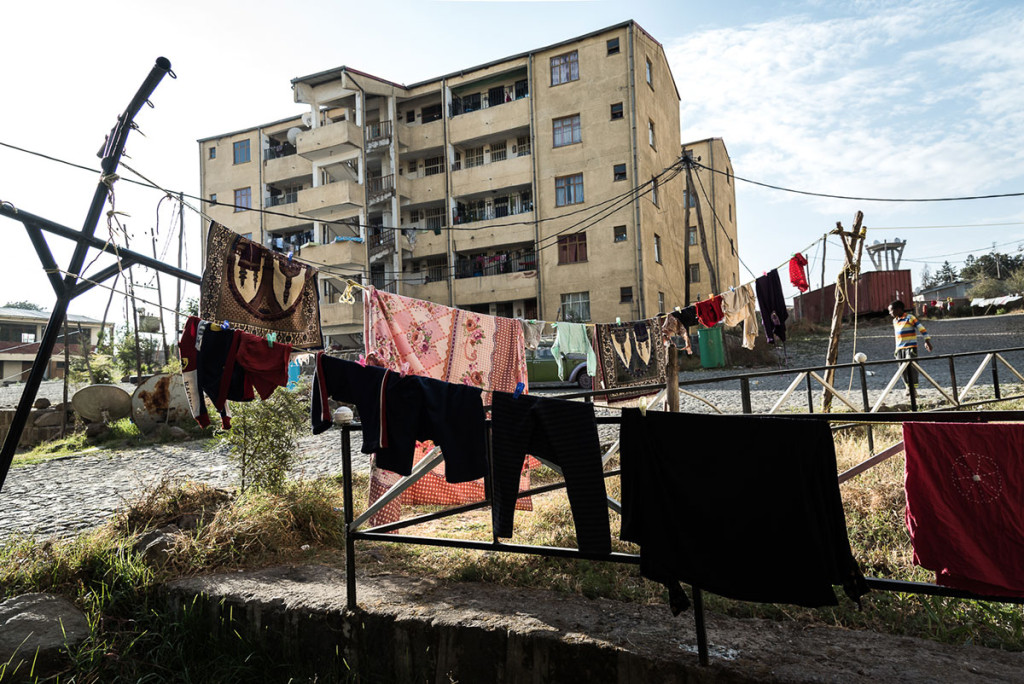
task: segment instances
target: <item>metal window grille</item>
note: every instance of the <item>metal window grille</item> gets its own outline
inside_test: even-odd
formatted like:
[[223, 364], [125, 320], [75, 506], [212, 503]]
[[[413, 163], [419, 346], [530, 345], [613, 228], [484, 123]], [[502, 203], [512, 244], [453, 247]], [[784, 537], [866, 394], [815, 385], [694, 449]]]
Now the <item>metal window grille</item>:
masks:
[[437, 156], [424, 159], [424, 174], [427, 176], [439, 174], [444, 171], [444, 156]]
[[531, 141], [529, 136], [519, 136], [517, 139], [517, 156], [525, 156], [531, 154]]
[[483, 165], [484, 159], [483, 147], [478, 147], [465, 150], [464, 168], [471, 168]]
[[507, 143], [504, 140], [503, 142], [490, 144], [490, 161], [493, 162], [503, 161], [507, 159]]

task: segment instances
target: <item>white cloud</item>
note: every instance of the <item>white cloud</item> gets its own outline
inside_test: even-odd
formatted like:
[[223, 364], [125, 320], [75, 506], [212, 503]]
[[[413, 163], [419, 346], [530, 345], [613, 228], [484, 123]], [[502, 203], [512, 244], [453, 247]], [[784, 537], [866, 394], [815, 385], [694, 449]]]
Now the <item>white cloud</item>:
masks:
[[723, 136], [729, 148], [737, 174], [795, 188], [827, 192], [892, 197], [944, 196], [988, 192], [1010, 180], [1018, 191], [1024, 182], [1020, 164], [1024, 148], [1024, 43], [1024, 10], [982, 11], [953, 2], [912, 3], [908, 7], [856, 2], [853, 16], [821, 20], [798, 16], [734, 28], [706, 30], [665, 46], [682, 94], [681, 119], [684, 140]]

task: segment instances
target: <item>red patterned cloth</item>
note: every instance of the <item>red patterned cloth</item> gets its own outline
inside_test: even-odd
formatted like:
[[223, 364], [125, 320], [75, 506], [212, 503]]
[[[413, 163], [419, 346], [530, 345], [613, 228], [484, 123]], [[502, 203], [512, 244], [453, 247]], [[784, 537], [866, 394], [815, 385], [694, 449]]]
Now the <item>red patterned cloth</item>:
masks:
[[804, 267], [809, 263], [802, 254], [798, 252], [793, 256], [789, 262], [789, 271], [791, 283], [798, 288], [801, 293], [805, 292], [810, 288], [805, 274]]
[[[517, 320], [480, 314], [385, 292], [372, 288], [364, 294], [364, 342], [367, 362], [396, 371], [478, 387], [486, 391], [514, 392], [518, 382], [528, 386], [525, 358], [525, 341], [521, 325]], [[446, 483], [442, 464], [423, 477], [403, 493], [399, 501], [409, 504], [432, 504], [453, 505], [484, 500], [483, 480], [455, 485]], [[379, 469], [374, 465], [371, 469], [370, 504], [377, 500], [400, 476]], [[372, 518], [373, 525], [399, 520], [401, 504], [392, 502]], [[529, 488], [528, 473], [524, 473], [524, 487]], [[426, 454], [433, 445], [429, 442], [422, 453]], [[490, 403], [489, 394], [484, 394], [484, 403]]]
[[722, 297], [718, 294], [709, 299], [695, 304], [697, 315], [700, 323], [706, 327], [713, 327], [724, 318], [722, 306]]
[[936, 583], [991, 596], [1024, 596], [1024, 426], [1019, 424], [973, 424], [905, 423], [903, 429], [906, 452], [906, 522], [913, 546], [915, 563], [936, 572]]

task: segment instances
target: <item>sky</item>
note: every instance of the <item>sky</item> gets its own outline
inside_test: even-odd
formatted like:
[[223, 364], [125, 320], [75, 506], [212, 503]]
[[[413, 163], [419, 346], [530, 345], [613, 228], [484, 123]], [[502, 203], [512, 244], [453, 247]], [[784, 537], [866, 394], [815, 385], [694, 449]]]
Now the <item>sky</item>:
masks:
[[[140, 129], [129, 136], [124, 163], [164, 189], [199, 195], [199, 139], [265, 123], [305, 111], [292, 100], [291, 79], [345, 65], [397, 82], [412, 83], [548, 45], [633, 18], [663, 44], [681, 95], [681, 140], [723, 138], [735, 171], [741, 281], [782, 265], [798, 250], [808, 256], [813, 285], [821, 284], [822, 237], [840, 222], [849, 229], [858, 210], [863, 212], [869, 242], [907, 240], [901, 267], [912, 269], [915, 288], [926, 265], [933, 272], [947, 260], [956, 267], [970, 254], [1024, 249], [1024, 197], [938, 202], [884, 202], [819, 197], [766, 188], [741, 179], [802, 191], [865, 198], [916, 199], [1024, 193], [1024, 6], [1017, 2], [822, 0], [735, 1], [569, 0], [391, 0], [385, 4], [342, 0], [270, 2], [108, 0], [99, 11], [87, 3], [59, 0], [49, 3], [18, 3], [6, 8], [0, 54], [3, 94], [0, 110], [0, 201], [76, 229], [81, 227], [99, 175], [12, 149], [11, 145], [98, 170], [96, 151], [159, 55], [170, 59], [176, 78], [165, 78], [136, 119]], [[117, 216], [135, 249], [151, 255], [153, 230], [159, 255], [176, 260], [176, 213], [161, 191], [130, 184], [139, 177], [123, 165], [115, 190]], [[0, 303], [28, 299], [48, 309], [56, 299], [21, 223], [0, 217]], [[199, 274], [200, 216], [185, 209], [186, 269]], [[98, 287], [71, 303], [71, 313], [101, 318], [110, 292]], [[136, 296], [157, 302], [153, 272], [135, 266]], [[825, 283], [833, 281], [842, 261], [840, 244], [833, 237], [825, 250]], [[60, 237], [46, 235], [60, 268], [67, 267], [73, 245]], [[162, 276], [164, 306], [174, 306], [174, 284]], [[95, 235], [111, 235], [104, 215]], [[124, 310], [123, 297], [115, 294], [113, 310]], [[101, 255], [88, 273], [111, 262]]]

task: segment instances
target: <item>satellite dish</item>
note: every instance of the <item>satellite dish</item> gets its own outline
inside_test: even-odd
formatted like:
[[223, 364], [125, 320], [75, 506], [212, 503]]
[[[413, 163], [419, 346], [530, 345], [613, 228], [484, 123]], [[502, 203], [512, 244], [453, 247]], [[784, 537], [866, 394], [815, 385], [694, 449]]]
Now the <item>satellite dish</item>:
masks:
[[79, 416], [90, 422], [101, 422], [106, 423], [126, 417], [131, 413], [131, 397], [127, 392], [116, 385], [99, 384], [86, 387], [76, 392], [72, 399], [72, 407]]
[[304, 125], [308, 127], [312, 127], [313, 121], [313, 116], [312, 112], [304, 112], [301, 116], [301, 120]]
[[303, 131], [297, 127], [292, 127], [286, 132], [287, 139], [290, 144], [294, 146], [296, 145], [298, 136]]
[[132, 419], [142, 432], [148, 433], [161, 424], [186, 424], [193, 420], [181, 374], [155, 374], [139, 385], [130, 399], [130, 403]]

